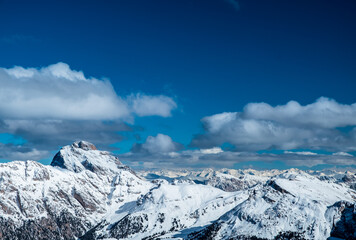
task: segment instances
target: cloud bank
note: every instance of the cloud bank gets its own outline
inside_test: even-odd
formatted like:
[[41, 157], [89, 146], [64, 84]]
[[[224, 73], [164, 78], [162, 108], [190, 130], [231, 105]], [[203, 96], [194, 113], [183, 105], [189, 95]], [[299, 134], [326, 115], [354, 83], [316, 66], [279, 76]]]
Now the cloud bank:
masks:
[[152, 96], [141, 94], [133, 95], [126, 97], [121, 97], [116, 94], [110, 81], [93, 78], [86, 78], [83, 72], [70, 69], [69, 65], [62, 63], [59, 63], [38, 69], [34, 68], [25, 68], [18, 66], [8, 69], [0, 68], [0, 116], [4, 119], [46, 119], [79, 120], [113, 120], [120, 119], [127, 120], [136, 115], [141, 116], [150, 116], [154, 115], [163, 117], [167, 117], [171, 115], [171, 111], [177, 107], [173, 99], [166, 96]]
[[251, 103], [246, 106], [244, 110], [244, 114], [245, 118], [260, 120], [265, 120], [277, 122], [289, 126], [309, 127], [332, 128], [350, 126], [356, 126], [356, 103], [349, 105], [341, 104], [330, 98], [321, 97], [311, 104], [303, 106], [295, 101], [291, 101], [284, 105], [273, 107], [265, 103]]
[[120, 159], [127, 162], [132, 166], [138, 168], [152, 168], [156, 169], [165, 168], [228, 168], [234, 168], [235, 164], [239, 164], [243, 163], [250, 164], [265, 162], [264, 167], [268, 168], [268, 163], [278, 162], [282, 162], [291, 167], [299, 167], [304, 166], [311, 167], [323, 164], [337, 165], [341, 166], [346, 165], [356, 165], [356, 157], [350, 154], [319, 154], [308, 152], [287, 152], [279, 154], [267, 153], [245, 152], [223, 151], [218, 148], [209, 149], [187, 150], [172, 152], [157, 152], [153, 153], [133, 152], [119, 155]]
[[236, 164], [257, 164], [265, 163], [264, 167], [268, 168], [268, 163], [280, 162], [291, 167], [312, 167], [323, 164], [344, 166], [347, 165], [356, 165], [356, 157], [351, 154], [345, 152], [323, 153], [318, 153], [311, 151], [279, 151], [278, 153], [266, 152], [261, 153], [257, 152], [237, 151], [225, 150], [219, 147], [195, 149], [184, 149], [183, 145], [174, 142], [170, 136], [162, 134], [155, 136], [149, 136], [144, 143], [140, 144], [137, 143], [133, 145], [131, 152], [119, 155], [119, 158], [135, 168], [151, 169], [172, 168], [234, 168]]
[[38, 159], [38, 160], [46, 158], [51, 153], [48, 151], [44, 150], [40, 150], [33, 148], [19, 145], [9, 144], [4, 144], [0, 143], [0, 159], [11, 160], [29, 160]]
[[99, 147], [103, 147], [107, 148], [107, 145], [121, 141], [122, 137], [117, 133], [123, 131], [132, 131], [131, 127], [120, 121], [112, 121], [108, 122], [104, 121], [84, 120], [4, 120], [0, 121], [0, 132], [4, 132], [19, 136], [26, 140], [26, 146], [42, 150], [55, 149], [55, 151], [58, 147], [70, 144], [74, 141], [84, 139], [94, 143]]
[[322, 97], [311, 104], [304, 106], [295, 101], [291, 101], [284, 105], [272, 107], [271, 105], [264, 103], [251, 103], [247, 105], [242, 112], [226, 112], [206, 117], [201, 120], [205, 131], [203, 134], [196, 135], [192, 141], [191, 145], [196, 147], [205, 148], [209, 148], [219, 146], [225, 143], [229, 143], [235, 147], [237, 151], [252, 151], [274, 149], [288, 150], [295, 149], [323, 149], [331, 151], [349, 152], [356, 150], [356, 104], [347, 105], [338, 103], [332, 99]]

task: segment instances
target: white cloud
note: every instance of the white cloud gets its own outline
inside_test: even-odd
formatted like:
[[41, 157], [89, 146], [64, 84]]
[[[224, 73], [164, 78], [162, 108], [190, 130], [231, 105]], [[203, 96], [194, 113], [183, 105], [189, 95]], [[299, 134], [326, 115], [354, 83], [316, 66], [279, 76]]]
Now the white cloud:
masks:
[[132, 149], [133, 152], [140, 153], [147, 153], [151, 154], [164, 153], [169, 153], [174, 152], [178, 150], [182, 147], [181, 144], [174, 142], [170, 136], [162, 134], [157, 134], [157, 136], [148, 136], [144, 144], [135, 144]]
[[157, 96], [150, 96], [139, 94], [135, 94], [137, 95], [132, 95], [128, 97], [128, 101], [132, 107], [132, 111], [139, 116], [145, 116], [156, 115], [164, 117], [168, 117], [171, 116], [171, 111], [177, 107], [177, 106], [173, 99], [166, 96], [161, 95]]
[[299, 151], [295, 152], [291, 151], [284, 151], [285, 154], [293, 154], [302, 155], [309, 156], [318, 155], [318, 154], [313, 152], [307, 151]]
[[91, 81], [87, 79], [86, 79], [82, 71], [78, 71], [72, 70], [70, 69], [69, 65], [68, 65], [64, 63], [56, 63], [58, 64], [51, 65], [46, 68], [44, 68], [43, 67], [42, 72], [44, 75], [53, 76], [57, 78], [61, 78], [69, 80], [74, 82], [77, 81]]
[[205, 149], [201, 149], [200, 152], [204, 154], [217, 154], [223, 152], [223, 150], [219, 147], [212, 147], [214, 148]]
[[341, 104], [330, 98], [321, 97], [314, 103], [303, 106], [295, 101], [291, 101], [284, 105], [273, 107], [265, 103], [249, 103], [244, 109], [244, 116], [249, 119], [268, 120], [284, 124], [288, 126], [313, 126], [327, 128], [343, 127], [345, 126], [356, 125], [356, 103], [349, 105]]
[[235, 146], [238, 151], [250, 151], [270, 149], [279, 149], [288, 150], [300, 148], [313, 149], [323, 149], [341, 151], [356, 151], [356, 128], [348, 132], [343, 132], [336, 128], [349, 126], [354, 127], [356, 124], [356, 104], [346, 105], [338, 103], [334, 100], [326, 98], [320, 98], [315, 102], [306, 106], [302, 106], [295, 101], [291, 101], [285, 105], [273, 107], [265, 103], [250, 103], [245, 107], [243, 112], [233, 112], [217, 114], [203, 118], [202, 121], [205, 133], [196, 136], [192, 141], [192, 146], [196, 146], [202, 148], [209, 148], [219, 146], [224, 143], [229, 143]]
[[210, 132], [218, 132], [223, 126], [228, 124], [233, 121], [238, 117], [237, 114], [238, 113], [225, 112], [224, 113], [218, 114], [213, 115], [205, 118], [202, 120], [205, 124], [204, 125], [205, 129], [206, 129]]
[[176, 150], [175, 144], [174, 143], [169, 135], [159, 134], [155, 137], [153, 136], [149, 136], [144, 144], [142, 144], [142, 147], [147, 150], [151, 153], [160, 152], [171, 152]]
[[345, 156], [352, 157], [354, 156], [350, 154], [345, 152], [335, 152], [337, 153], [333, 153], [332, 155], [337, 156]]
[[162, 95], [156, 96], [152, 96], [140, 94], [130, 96], [126, 99], [117, 95], [109, 81], [100, 80], [93, 78], [86, 78], [83, 72], [72, 70], [66, 63], [57, 63], [40, 69], [32, 68], [25, 68], [17, 66], [9, 69], [0, 68], [0, 115], [2, 119], [50, 119], [73, 120], [113, 120], [117, 119], [130, 120], [134, 115], [145, 116], [155, 115], [165, 117], [170, 116], [173, 109], [176, 108], [176, 104], [172, 98]]
[[4, 69], [10, 76], [14, 76], [16, 78], [28, 78], [33, 77], [36, 71], [36, 69], [32, 68], [25, 69], [25, 68], [19, 66], [15, 66], [15, 67], [8, 69]]
[[[229, 114], [229, 118], [222, 118], [221, 118], [220, 114], [202, 119], [203, 124], [208, 133], [198, 136], [193, 140], [193, 144], [203, 148], [207, 148], [221, 145], [225, 142], [231, 143], [241, 150], [256, 150], [267, 149], [275, 147], [283, 149], [293, 149], [303, 144], [303, 139], [307, 139], [312, 137], [312, 134], [306, 130], [294, 128], [287, 128], [274, 122], [262, 120], [248, 119], [244, 119], [240, 117], [240, 114]], [[226, 113], [221, 114], [225, 117]], [[220, 118], [222, 121], [218, 121]]]

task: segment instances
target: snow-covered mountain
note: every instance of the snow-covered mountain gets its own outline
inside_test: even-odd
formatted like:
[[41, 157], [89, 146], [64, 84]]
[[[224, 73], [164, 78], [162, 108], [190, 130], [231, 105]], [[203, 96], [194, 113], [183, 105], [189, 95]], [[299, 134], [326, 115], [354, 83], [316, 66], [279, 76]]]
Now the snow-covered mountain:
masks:
[[149, 191], [153, 184], [138, 177], [127, 167], [121, 164], [117, 158], [106, 152], [96, 150], [92, 144], [81, 141], [62, 148], [53, 159], [51, 166], [47, 166], [31, 161], [22, 162], [18, 161], [4, 164], [0, 164], [0, 239], [74, 239], [80, 236], [93, 227], [109, 212], [117, 210], [127, 202], [132, 201]]
[[0, 239], [182, 239], [326, 239], [330, 236], [346, 239], [356, 239], [355, 172], [325, 171], [321, 172], [313, 171], [306, 172], [295, 169], [281, 171], [277, 170], [266, 171], [225, 169], [219, 170], [207, 169], [199, 171], [179, 170], [141, 171], [136, 173], [108, 152], [97, 150], [93, 144], [84, 141], [80, 141], [64, 147], [56, 154], [50, 166], [31, 161], [0, 164]]
[[[247, 200], [239, 204], [233, 209], [225, 214], [212, 224], [200, 231], [189, 236], [194, 239], [292, 239], [327, 239], [330, 235], [336, 222], [340, 220], [341, 215], [346, 205], [355, 211], [355, 192], [349, 188], [337, 184], [324, 182], [314, 177], [302, 172], [287, 172], [268, 180], [266, 184], [256, 186], [250, 189], [250, 195]], [[354, 228], [352, 235], [349, 236], [345, 239], [352, 239], [356, 237]]]
[[221, 189], [225, 191], [233, 191], [251, 188], [253, 186], [259, 183], [264, 183], [270, 179], [286, 172], [291, 171], [305, 173], [317, 177], [319, 180], [331, 183], [336, 183], [346, 185], [356, 191], [356, 169], [348, 169], [348, 171], [336, 170], [338, 169], [317, 171], [311, 170], [305, 171], [301, 171], [297, 169], [281, 170], [275, 170], [277, 169], [259, 171], [252, 169], [237, 170], [235, 169], [228, 169], [227, 168], [216, 170], [212, 169], [194, 170], [191, 171], [182, 169], [183, 170], [145, 170], [137, 171], [138, 175], [148, 180], [161, 179], [165, 179], [171, 182], [178, 179], [180, 180], [193, 181], [195, 182], [213, 186]]

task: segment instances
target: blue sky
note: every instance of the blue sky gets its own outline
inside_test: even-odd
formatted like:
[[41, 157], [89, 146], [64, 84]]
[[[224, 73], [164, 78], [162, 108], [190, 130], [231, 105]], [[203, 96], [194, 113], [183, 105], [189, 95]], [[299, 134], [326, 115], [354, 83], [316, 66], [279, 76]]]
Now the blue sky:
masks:
[[[12, 1], [1, 0], [0, 5], [0, 68], [11, 69], [15, 66], [38, 69], [33, 77], [48, 87], [30, 84], [25, 87], [34, 91], [32, 95], [20, 91], [23, 99], [31, 99], [45, 91], [52, 94], [38, 99], [24, 109], [12, 104], [17, 88], [10, 84], [12, 78], [3, 73], [2, 101], [11, 103], [0, 106], [0, 143], [4, 154], [0, 157], [3, 161], [27, 158], [48, 160], [60, 146], [81, 138], [86, 138], [102, 148], [121, 155], [122, 159], [133, 166], [153, 167], [158, 163], [168, 167], [241, 167], [250, 165], [263, 168], [280, 167], [279, 161], [288, 166], [346, 166], [355, 164], [354, 154], [356, 143], [353, 117], [356, 81], [356, 33], [354, 29], [356, 4], [352, 1], [236, 1], [230, 0], [196, 1]], [[55, 82], [58, 76], [39, 71], [60, 62], [71, 71], [81, 71], [87, 80], [93, 78], [113, 86], [114, 95], [105, 83], [96, 91], [92, 86]], [[293, 99], [301, 106], [312, 105], [293, 117], [302, 120], [293, 122], [291, 116], [275, 118], [244, 109], [247, 104], [264, 102], [273, 107], [279, 105], [284, 106]], [[109, 96], [102, 105], [96, 102], [98, 110], [91, 112], [63, 109], [51, 114], [59, 106], [50, 105], [46, 98], [59, 94], [60, 103], [72, 106], [88, 93]], [[217, 132], [209, 128], [211, 121], [205, 118], [225, 112], [240, 113]], [[253, 128], [261, 131], [257, 137], [238, 128], [257, 121]], [[223, 153], [203, 154], [200, 149], [221, 147]], [[271, 132], [275, 139], [265, 134], [265, 130], [273, 127], [289, 134]], [[285, 107], [283, 111], [269, 112], [282, 116], [293, 108]], [[147, 109], [147, 101], [155, 111], [142, 113], [141, 107]], [[321, 119], [334, 122], [335, 118], [341, 120], [326, 126]], [[332, 114], [325, 116], [325, 109], [332, 105]], [[26, 86], [21, 79], [16, 79], [19, 88]], [[236, 153], [250, 154], [242, 159]], [[129, 105], [126, 114], [120, 107]], [[63, 85], [76, 91], [62, 90]], [[310, 158], [315, 158], [315, 164], [309, 164]], [[132, 107], [140, 102], [140, 110]], [[327, 97], [326, 101], [319, 101], [320, 97]], [[160, 133], [170, 138], [158, 137]], [[267, 136], [271, 141], [261, 140]], [[47, 82], [38, 80], [47, 77]], [[307, 152], [320, 154], [311, 156]], [[198, 159], [193, 165], [191, 159]], [[308, 122], [302, 121], [311, 116]], [[78, 98], [71, 97], [74, 92]], [[268, 111], [262, 107], [259, 111]]]

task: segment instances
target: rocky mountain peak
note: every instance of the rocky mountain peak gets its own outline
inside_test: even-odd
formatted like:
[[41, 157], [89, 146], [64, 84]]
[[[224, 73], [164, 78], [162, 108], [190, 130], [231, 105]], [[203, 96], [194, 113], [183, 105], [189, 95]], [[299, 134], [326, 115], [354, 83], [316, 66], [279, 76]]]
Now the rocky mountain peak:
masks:
[[109, 171], [114, 172], [123, 167], [123, 165], [118, 158], [105, 151], [100, 151], [91, 143], [84, 141], [77, 141], [72, 144], [62, 147], [60, 151], [55, 155], [50, 165], [62, 168], [67, 169], [74, 172], [80, 172], [84, 170], [89, 170], [96, 173], [101, 172], [105, 172]]
[[85, 141], [77, 141], [72, 144], [72, 147], [77, 148], [79, 148], [87, 151], [90, 150], [97, 150], [96, 146], [93, 144], [89, 142]]

